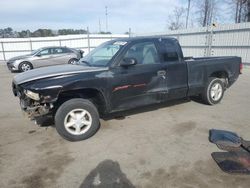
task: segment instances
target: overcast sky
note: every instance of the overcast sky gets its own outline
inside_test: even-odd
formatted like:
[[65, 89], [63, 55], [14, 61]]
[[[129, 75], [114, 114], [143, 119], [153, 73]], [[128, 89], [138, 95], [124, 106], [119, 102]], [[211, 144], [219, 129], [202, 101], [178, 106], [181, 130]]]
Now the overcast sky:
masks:
[[168, 16], [173, 10], [174, 6], [187, 6], [187, 0], [0, 0], [0, 29], [8, 26], [17, 30], [28, 29], [34, 30], [38, 28], [46, 28], [57, 29], [64, 28], [85, 29], [88, 25], [91, 32], [98, 31], [99, 29], [99, 17], [101, 21], [102, 30], [105, 31], [105, 6], [108, 6], [108, 23], [109, 30], [113, 33], [123, 33], [131, 27], [133, 32], [139, 33], [154, 32], [161, 32], [166, 30]]

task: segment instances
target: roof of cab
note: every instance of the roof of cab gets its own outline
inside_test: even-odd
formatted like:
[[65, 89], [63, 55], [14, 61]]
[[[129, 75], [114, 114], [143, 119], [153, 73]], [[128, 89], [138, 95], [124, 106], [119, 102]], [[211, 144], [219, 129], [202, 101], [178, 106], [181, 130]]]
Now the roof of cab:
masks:
[[173, 40], [177, 40], [177, 39], [173, 37], [159, 36], [144, 36], [142, 37], [134, 37], [122, 38], [112, 40], [114, 41], [125, 41], [127, 42], [140, 40], [149, 39], [166, 39]]

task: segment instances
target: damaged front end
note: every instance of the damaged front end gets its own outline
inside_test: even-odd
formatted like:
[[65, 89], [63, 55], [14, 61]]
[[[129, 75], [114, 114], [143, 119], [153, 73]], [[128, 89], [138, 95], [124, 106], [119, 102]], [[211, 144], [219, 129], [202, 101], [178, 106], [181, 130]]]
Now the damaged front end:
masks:
[[32, 120], [37, 117], [43, 116], [49, 114], [51, 108], [53, 108], [53, 105], [51, 104], [42, 104], [38, 102], [28, 98], [28, 97], [24, 98], [20, 98], [20, 105], [22, 110], [27, 114], [28, 118], [32, 119]]
[[28, 118], [29, 118], [32, 120], [33, 120], [37, 117], [48, 115], [53, 107], [53, 104], [51, 103], [44, 103], [40, 101], [42, 101], [42, 97], [39, 94], [29, 90], [26, 90], [17, 86], [13, 83], [12, 86], [13, 92], [15, 96], [19, 97], [20, 101], [20, 105], [22, 110], [24, 111]]

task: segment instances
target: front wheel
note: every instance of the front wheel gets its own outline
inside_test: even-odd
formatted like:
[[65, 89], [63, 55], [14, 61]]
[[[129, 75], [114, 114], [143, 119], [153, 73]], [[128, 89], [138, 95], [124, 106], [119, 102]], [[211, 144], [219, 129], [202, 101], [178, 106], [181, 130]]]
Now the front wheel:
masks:
[[29, 62], [22, 62], [19, 66], [19, 71], [24, 72], [28, 71], [32, 69], [33, 69], [33, 67], [31, 63]]
[[214, 105], [219, 103], [222, 99], [224, 95], [224, 89], [225, 91], [224, 84], [219, 78], [212, 77], [210, 78], [209, 79], [207, 85], [202, 95], [202, 98], [205, 103], [210, 105]]
[[100, 126], [99, 115], [97, 110], [93, 103], [88, 100], [78, 98], [76, 99], [72, 99], [65, 102], [60, 106], [56, 113], [55, 118], [55, 126], [58, 133], [64, 138], [70, 141], [78, 141], [86, 139], [94, 135], [98, 130]]

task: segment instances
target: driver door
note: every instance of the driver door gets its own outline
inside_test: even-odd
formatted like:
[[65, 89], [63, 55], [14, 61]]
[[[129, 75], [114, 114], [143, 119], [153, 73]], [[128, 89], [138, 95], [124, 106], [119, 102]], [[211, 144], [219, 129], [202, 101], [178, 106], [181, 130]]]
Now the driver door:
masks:
[[110, 83], [111, 91], [111, 107], [113, 111], [128, 109], [149, 104], [156, 103], [161, 101], [162, 95], [165, 91], [166, 80], [165, 79], [165, 72], [162, 68], [158, 52], [156, 45], [156, 41], [152, 39], [147, 40], [145, 39], [139, 42], [135, 42], [130, 45], [122, 56], [121, 61], [125, 58], [132, 58], [136, 60], [137, 64], [125, 67], [119, 65], [113, 68], [112, 70], [114, 77]]
[[51, 55], [51, 48], [48, 48], [41, 50], [34, 58], [32, 62], [33, 66], [36, 67], [43, 67], [48, 66], [52, 63], [50, 63]]

